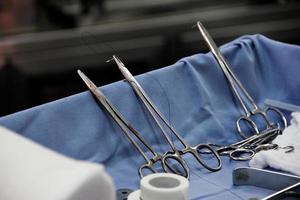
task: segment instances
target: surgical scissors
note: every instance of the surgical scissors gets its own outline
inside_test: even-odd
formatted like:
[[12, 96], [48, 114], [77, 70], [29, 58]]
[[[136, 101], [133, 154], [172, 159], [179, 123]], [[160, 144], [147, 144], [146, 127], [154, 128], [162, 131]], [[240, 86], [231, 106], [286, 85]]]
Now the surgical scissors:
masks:
[[269, 129], [262, 133], [254, 135], [236, 143], [229, 145], [220, 147], [218, 146], [220, 145], [210, 144], [210, 145], [219, 147], [216, 150], [217, 151], [219, 155], [223, 156], [224, 155], [229, 155], [230, 159], [242, 161], [249, 160], [257, 153], [262, 150], [266, 150], [278, 148], [278, 144], [271, 144], [272, 140], [276, 138], [278, 134], [280, 134], [282, 129], [276, 128], [273, 129]]
[[[207, 45], [211, 50], [213, 55], [217, 61], [223, 72], [228, 81], [233, 92], [239, 101], [245, 113], [246, 114], [242, 116], [237, 120], [236, 124], [239, 134], [244, 138], [248, 138], [242, 129], [241, 122], [245, 122], [249, 124], [252, 129], [253, 127], [254, 133], [259, 135], [260, 131], [255, 121], [250, 117], [258, 116], [262, 116], [266, 124], [266, 129], [271, 129], [277, 126], [283, 129], [287, 127], [287, 122], [282, 112], [277, 109], [273, 107], [267, 107], [263, 110], [258, 106], [250, 95], [243, 86], [239, 79], [235, 75], [232, 71], [229, 66], [226, 62], [220, 51], [210, 35], [203, 25], [198, 20], [197, 26], [203, 37]], [[274, 124], [270, 119], [268, 115], [269, 112], [273, 112], [277, 114], [281, 119], [281, 124], [283, 124], [283, 128], [279, 123]], [[252, 105], [253, 109], [249, 109], [249, 104]], [[245, 98], [247, 99], [243, 99], [243, 95]], [[248, 108], [247, 105], [247, 100], [248, 102]]]
[[[125, 78], [131, 86], [143, 103], [160, 129], [167, 141], [171, 147], [172, 151], [168, 152], [165, 158], [167, 160], [180, 160], [185, 163], [184, 159], [181, 157], [185, 154], [190, 154], [194, 156], [199, 163], [207, 169], [214, 172], [220, 170], [222, 166], [220, 158], [218, 154], [210, 145], [204, 144], [199, 144], [193, 147], [187, 144], [184, 140], [171, 124], [167, 120], [166, 118], [156, 106], [134, 77], [125, 66], [121, 60], [115, 55], [113, 55], [113, 59], [116, 63], [119, 69]], [[217, 161], [216, 167], [210, 165], [203, 161], [201, 157], [200, 153], [202, 149], [206, 149], [208, 151], [212, 153]], [[172, 141], [169, 135], [165, 131], [162, 124], [160, 122], [156, 117], [157, 115], [171, 131], [184, 147], [183, 149], [179, 150]]]
[[[154, 150], [142, 137], [138, 131], [133, 128], [125, 119], [121, 114], [112, 104], [90, 79], [82, 72], [78, 69], [78, 73], [89, 89], [90, 91], [95, 97], [102, 105], [123, 131], [124, 133], [133, 145], [142, 156], [147, 163], [139, 167], [138, 172], [142, 179], [144, 170], [149, 170], [154, 173], [159, 172], [154, 168], [155, 163], [160, 162], [164, 171], [168, 173], [168, 169], [175, 173], [177, 170], [172, 169], [170, 165], [166, 162], [167, 155], [162, 155], [154, 151]], [[153, 156], [151, 159], [146, 154], [131, 135], [132, 133], [149, 151]], [[179, 160], [174, 160], [177, 161], [184, 171], [184, 175], [188, 173], [187, 165]]]
[[[216, 152], [221, 156], [229, 156], [231, 159], [240, 161], [244, 161], [252, 159], [253, 156], [257, 153], [263, 150], [266, 151], [266, 150], [277, 149], [284, 149], [286, 154], [287, 153], [294, 151], [294, 147], [293, 146], [289, 146], [281, 147], [277, 144], [272, 143], [273, 140], [280, 134], [282, 130], [278, 127], [273, 129], [268, 129], [264, 131], [259, 134], [256, 134], [241, 141], [228, 145], [223, 146], [216, 144], [209, 144], [210, 146], [215, 147]], [[200, 153], [207, 154], [211, 152], [207, 152], [203, 151]]]

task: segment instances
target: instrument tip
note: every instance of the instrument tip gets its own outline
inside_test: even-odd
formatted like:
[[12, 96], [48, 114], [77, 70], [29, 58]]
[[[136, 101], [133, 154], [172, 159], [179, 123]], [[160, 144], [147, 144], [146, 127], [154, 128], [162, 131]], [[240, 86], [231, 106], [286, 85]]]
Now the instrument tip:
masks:
[[108, 63], [112, 61], [114, 59], [112, 58], [107, 60], [106, 59], [106, 63]]
[[78, 68], [77, 73], [78, 73], [80, 77], [91, 91], [93, 88], [97, 88], [95, 84], [80, 70]]
[[82, 80], [83, 78], [84, 82], [87, 82], [88, 78], [79, 68], [77, 71], [78, 74], [81, 78]]
[[197, 21], [197, 24], [196, 24], [199, 29], [205, 29], [203, 24], [199, 21]]

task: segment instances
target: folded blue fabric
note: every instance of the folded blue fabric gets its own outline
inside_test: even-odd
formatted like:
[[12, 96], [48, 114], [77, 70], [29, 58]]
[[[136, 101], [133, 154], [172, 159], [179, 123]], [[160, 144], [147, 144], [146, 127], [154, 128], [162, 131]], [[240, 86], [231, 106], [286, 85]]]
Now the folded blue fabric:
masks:
[[[117, 188], [125, 187], [135, 189], [139, 187], [139, 178], [136, 170], [144, 161], [119, 128], [103, 108], [96, 103], [90, 92], [84, 92], [69, 97], [14, 114], [0, 118], [0, 124], [65, 155], [78, 159], [101, 163], [103, 163], [114, 180]], [[160, 110], [164, 113], [171, 123], [191, 146], [200, 143], [212, 143], [228, 144], [241, 139], [236, 131], [236, 119], [244, 112], [232, 94], [223, 73], [211, 53], [207, 54], [198, 54], [184, 58], [172, 65], [137, 76], [138, 81]], [[254, 35], [239, 38], [223, 46], [221, 50], [232, 69], [258, 104], [264, 107], [263, 102], [266, 98], [297, 104], [300, 102], [300, 78], [300, 47], [273, 41], [261, 35]], [[247, 199], [251, 197], [261, 198], [272, 191], [247, 186], [239, 187], [232, 186], [231, 174], [234, 168], [240, 166], [246, 166], [247, 162], [232, 161], [222, 156], [223, 166], [221, 171], [212, 173], [197, 165], [194, 159], [187, 157], [188, 161], [191, 167], [191, 184], [190, 195], [191, 199]], [[127, 82], [120, 81], [100, 88], [111, 101], [137, 130], [152, 144], [157, 151], [164, 152], [169, 148], [165, 142], [143, 106]], [[78, 76], [78, 82], [82, 81]]]

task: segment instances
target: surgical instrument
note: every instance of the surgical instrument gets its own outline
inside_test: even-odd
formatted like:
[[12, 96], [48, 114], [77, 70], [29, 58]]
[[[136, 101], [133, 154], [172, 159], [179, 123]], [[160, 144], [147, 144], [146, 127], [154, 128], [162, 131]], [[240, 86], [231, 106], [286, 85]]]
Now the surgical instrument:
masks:
[[[271, 129], [277, 126], [280, 127], [280, 123], [273, 124], [275, 123], [270, 120], [268, 113], [273, 112], [280, 116], [281, 124], [282, 124], [281, 129], [287, 128], [287, 123], [286, 119], [282, 113], [282, 112], [275, 108], [271, 107], [267, 107], [263, 110], [256, 104], [254, 100], [246, 90], [240, 81], [235, 75], [230, 68], [217, 46], [208, 32], [202, 24], [198, 20], [197, 26], [203, 37], [207, 45], [210, 49], [213, 55], [217, 61], [229, 83], [230, 87], [240, 103], [245, 113], [245, 114], [238, 119], [236, 123], [239, 134], [244, 138], [248, 138], [242, 129], [241, 122], [245, 121], [244, 122], [249, 125], [254, 130], [255, 134], [259, 134], [260, 131], [256, 123], [252, 118], [256, 116], [261, 116], [264, 120], [266, 124], [266, 129]], [[249, 109], [249, 104], [252, 105], [253, 109]]]
[[[167, 169], [173, 169], [166, 162], [166, 155], [162, 155], [154, 151], [154, 150], [142, 137], [138, 131], [133, 128], [125, 119], [121, 114], [112, 104], [90, 79], [82, 72], [78, 69], [78, 73], [91, 92], [95, 97], [103, 106], [106, 110], [119, 126], [130, 141], [142, 156], [147, 163], [139, 167], [138, 172], [140, 177], [143, 177], [143, 170], [149, 170], [154, 173], [158, 172], [154, 166], [157, 162], [160, 162], [162, 167], [165, 172], [167, 172]], [[132, 134], [142, 143], [153, 156], [152, 158], [149, 158], [139, 145], [131, 135]], [[187, 166], [180, 160], [175, 160], [183, 169], [185, 174], [187, 174]], [[171, 170], [174, 172], [176, 170]]]
[[[171, 147], [172, 151], [168, 152], [166, 156], [166, 160], [172, 160], [172, 159], [185, 161], [182, 157], [185, 154], [191, 154], [197, 160], [199, 164], [203, 166], [207, 169], [214, 172], [220, 170], [222, 165], [221, 160], [219, 156], [215, 150], [209, 145], [205, 144], [199, 144], [195, 146], [191, 146], [185, 142], [181, 136], [175, 129], [167, 120], [166, 118], [153, 102], [134, 77], [125, 66], [121, 60], [115, 55], [112, 56], [122, 74], [131, 86], [147, 109], [159, 127], [164, 136]], [[211, 166], [208, 164], [201, 158], [202, 156], [200, 153], [202, 149], [204, 149], [212, 153], [217, 162], [216, 166]], [[163, 128], [163, 124], [160, 123], [159, 119], [167, 126], [173, 135], [177, 138], [184, 148], [179, 150], [172, 141], [169, 135], [165, 132]], [[160, 117], [158, 120], [156, 116]]]
[[[243, 161], [250, 160], [254, 155], [260, 151], [265, 150], [269, 150], [273, 149], [275, 150], [280, 149], [284, 149], [286, 154], [287, 153], [291, 152], [295, 149], [294, 148], [293, 146], [289, 146], [281, 147], [278, 145], [271, 142], [274, 140], [280, 133], [281, 135], [281, 129], [279, 128], [275, 128], [273, 129], [269, 129], [259, 134], [256, 134], [241, 141], [237, 142], [233, 144], [223, 146], [215, 144], [208, 144], [217, 148], [216, 149], [216, 150], [220, 156], [223, 156], [228, 155], [231, 159], [236, 160]], [[210, 153], [208, 152], [201, 152], [204, 153]]]
[[[215, 144], [209, 144], [210, 146], [215, 147], [216, 147], [216, 151], [220, 156], [224, 156], [228, 155], [231, 159], [235, 160], [244, 161], [249, 160], [258, 152], [262, 150], [266, 150], [278, 148], [278, 144], [272, 144], [270, 143], [277, 135], [281, 133], [281, 130], [278, 128], [273, 130], [273, 129], [268, 130], [263, 133], [257, 135], [257, 134], [251, 136], [241, 141], [237, 142], [233, 144], [223, 146]], [[209, 153], [211, 152], [207, 152], [203, 151], [200, 153]]]
[[248, 185], [265, 188], [270, 190], [274, 190], [278, 191], [262, 199], [263, 200], [271, 200], [294, 199], [300, 199], [300, 177], [294, 175], [261, 169], [244, 167], [234, 169], [232, 174], [233, 184], [236, 186], [244, 185]]
[[300, 106], [295, 105], [279, 101], [268, 99], [266, 99], [264, 103], [268, 106], [276, 107], [277, 108], [288, 111], [293, 112], [300, 112]]
[[256, 135], [254, 135], [246, 139], [231, 145], [220, 147], [216, 150], [219, 154], [220, 155], [229, 155], [230, 158], [234, 160], [244, 161], [249, 160], [258, 152], [262, 150], [264, 150], [277, 149], [279, 145], [270, 143], [271, 141], [277, 137], [277, 135], [281, 133], [280, 129], [275, 130], [271, 129], [263, 133]]

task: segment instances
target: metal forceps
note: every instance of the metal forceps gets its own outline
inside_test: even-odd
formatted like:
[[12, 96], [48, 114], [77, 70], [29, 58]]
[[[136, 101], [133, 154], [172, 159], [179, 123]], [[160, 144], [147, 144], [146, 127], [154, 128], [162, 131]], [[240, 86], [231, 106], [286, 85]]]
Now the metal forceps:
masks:
[[277, 135], [281, 133], [281, 129], [277, 128], [273, 129], [270, 129], [260, 134], [253, 135], [243, 140], [230, 145], [219, 147], [219, 145], [211, 144], [213, 146], [217, 146], [216, 152], [217, 151], [219, 155], [223, 156], [224, 155], [228, 155], [231, 159], [240, 161], [244, 161], [252, 159], [253, 156], [258, 152], [262, 150], [266, 150], [275, 149], [279, 147], [277, 146], [279, 145], [270, 143], [273, 139], [277, 137]]
[[[113, 58], [122, 74], [132, 87], [143, 103], [148, 111], [149, 111], [152, 117], [155, 121], [166, 139], [172, 150], [168, 152], [165, 158], [167, 161], [174, 160], [181, 161], [182, 163], [186, 163], [182, 156], [185, 154], [190, 154], [194, 156], [199, 163], [207, 169], [214, 172], [220, 170], [222, 165], [221, 160], [217, 152], [210, 146], [206, 144], [199, 144], [193, 147], [187, 144], [184, 140], [171, 124], [167, 120], [166, 118], [155, 105], [143, 89], [122, 62], [116, 55], [113, 55]], [[215, 159], [217, 160], [217, 166], [215, 167], [208, 164], [202, 159], [200, 153], [202, 149], [205, 149], [213, 154]], [[165, 131], [162, 125], [156, 116], [158, 116], [171, 131], [184, 147], [183, 149], [179, 150], [172, 141], [169, 135]], [[189, 178], [189, 170], [187, 176]]]
[[[270, 119], [268, 115], [269, 112], [273, 112], [277, 114], [281, 119], [281, 123], [284, 126], [280, 128], [283, 129], [287, 127], [287, 123], [286, 119], [282, 113], [282, 112], [277, 109], [273, 107], [266, 107], [264, 110], [258, 107], [258, 106], [250, 95], [243, 86], [242, 84], [232, 71], [229, 66], [226, 62], [220, 51], [204, 26], [198, 20], [197, 26], [203, 37], [207, 45], [211, 50], [213, 55], [217, 61], [223, 72], [228, 81], [233, 92], [239, 101], [242, 107], [245, 112], [245, 114], [238, 119], [236, 123], [239, 134], [244, 138], [247, 138], [246, 134], [242, 131], [241, 122], [243, 121], [249, 124], [255, 133], [255, 134], [259, 134], [260, 132], [258, 127], [251, 117], [257, 116], [261, 116], [264, 120], [266, 124], [266, 129], [271, 129], [275, 127], [280, 127], [279, 123], [274, 124]], [[247, 106], [247, 102], [254, 108], [250, 110]]]
[[[78, 73], [87, 86], [91, 92], [95, 97], [103, 106], [115, 121], [123, 131], [124, 133], [133, 145], [138, 151], [142, 156], [146, 162], [146, 163], [139, 167], [138, 172], [140, 177], [142, 178], [143, 176], [143, 171], [145, 170], [149, 170], [154, 173], [157, 173], [157, 171], [154, 167], [154, 163], [160, 162], [162, 167], [165, 172], [168, 172], [166, 171], [172, 167], [167, 165], [165, 160], [165, 156], [158, 153], [154, 151], [154, 150], [142, 137], [125, 119], [121, 114], [97, 87], [86, 75], [79, 70], [78, 69]], [[149, 158], [139, 145], [132, 136], [132, 134], [148, 149], [153, 156], [152, 158]], [[179, 163], [185, 170], [185, 166], [180, 162]]]

